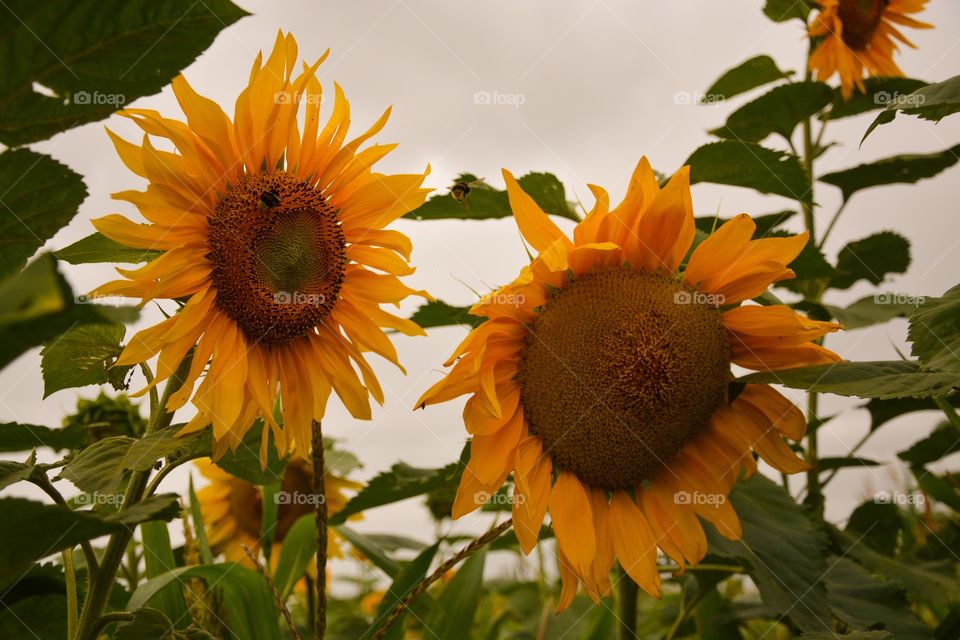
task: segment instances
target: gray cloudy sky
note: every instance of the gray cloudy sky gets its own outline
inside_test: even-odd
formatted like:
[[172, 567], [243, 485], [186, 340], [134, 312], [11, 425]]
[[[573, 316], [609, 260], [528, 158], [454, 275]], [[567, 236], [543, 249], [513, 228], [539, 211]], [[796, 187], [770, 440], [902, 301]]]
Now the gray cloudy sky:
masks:
[[[623, 195], [629, 173], [642, 154], [660, 171], [672, 173], [740, 101], [712, 106], [690, 104], [725, 70], [750, 57], [769, 53], [783, 69], [800, 69], [807, 48], [800, 22], [775, 25], [762, 16], [761, 0], [657, 2], [645, 0], [449, 2], [440, 0], [240, 2], [252, 15], [222, 32], [210, 48], [184, 73], [196, 89], [221, 103], [229, 113], [258, 50], [270, 50], [278, 28], [294, 32], [304, 57], [313, 60], [329, 47], [332, 55], [319, 70], [326, 88], [339, 81], [351, 101], [354, 126], [359, 133], [392, 103], [393, 118], [377, 140], [401, 144], [380, 166], [382, 171], [410, 172], [431, 164], [430, 187], [445, 188], [456, 173], [467, 170], [501, 186], [500, 169], [552, 171], [566, 184], [569, 196], [593, 205], [586, 183], [603, 184], [615, 199]], [[332, 399], [324, 427], [363, 459], [366, 478], [400, 460], [419, 466], [440, 466], [456, 458], [465, 440], [458, 401], [417, 413], [410, 410], [421, 391], [438, 378], [439, 366], [466, 332], [459, 328], [434, 329], [428, 338], [396, 338], [407, 377], [381, 362], [377, 367], [388, 399], [371, 422], [356, 422]], [[915, 186], [885, 187], [856, 195], [826, 246], [831, 257], [847, 242], [886, 228], [899, 231], [914, 243], [910, 271], [886, 284], [886, 290], [937, 295], [960, 281], [960, 217], [957, 210], [958, 167]], [[413, 262], [419, 269], [408, 282], [452, 303], [471, 303], [471, 288], [481, 291], [511, 279], [527, 258], [512, 220], [476, 222], [396, 223], [414, 242]], [[139, 179], [122, 167], [100, 123], [78, 128], [37, 146], [82, 174], [91, 192], [74, 221], [46, 245], [58, 249], [92, 232], [89, 219], [113, 212], [132, 213], [108, 194], [140, 186]], [[820, 174], [898, 153], [939, 151], [960, 141], [960, 117], [935, 124], [906, 117], [876, 131], [860, 149], [857, 144], [871, 116], [831, 124], [827, 139], [841, 142], [817, 162]], [[61, 391], [43, 401], [39, 359], [34, 351], [0, 372], [0, 420], [54, 425], [74, 407], [77, 396], [94, 396], [96, 388]], [[922, 18], [938, 28], [909, 34], [920, 48], [903, 52], [898, 61], [908, 75], [934, 82], [960, 73], [960, 2], [932, 0]], [[899, 487], [909, 474], [891, 466], [843, 473], [830, 487], [829, 517], [840, 518], [876, 489]], [[732, 187], [696, 185], [692, 194], [698, 214], [766, 213], [792, 207], [796, 203]], [[896, 358], [896, 348], [904, 349], [905, 322], [896, 322], [876, 329], [831, 336], [828, 345], [850, 360]], [[822, 456], [843, 455], [867, 428], [866, 412], [850, 409], [857, 403], [827, 397], [823, 412], [848, 411], [823, 431]], [[877, 434], [861, 455], [889, 461], [907, 444], [923, 436], [938, 420], [931, 412], [895, 421]], [[360, 530], [401, 532], [426, 540], [433, 528], [420, 505], [410, 502], [369, 513]], [[66, 267], [67, 278], [83, 292], [112, 276], [109, 266]], [[817, 185], [821, 229], [840, 202], [838, 189]], [[135, 103], [179, 118], [180, 113], [169, 89]], [[867, 294], [871, 288], [862, 283], [827, 300], [841, 305]], [[459, 530], [482, 531], [487, 520], [475, 515], [456, 525]], [[115, 116], [108, 125], [128, 138], [137, 137], [131, 124]], [[167, 480], [172, 491], [185, 488], [186, 471]], [[159, 317], [149, 309], [140, 326]]]

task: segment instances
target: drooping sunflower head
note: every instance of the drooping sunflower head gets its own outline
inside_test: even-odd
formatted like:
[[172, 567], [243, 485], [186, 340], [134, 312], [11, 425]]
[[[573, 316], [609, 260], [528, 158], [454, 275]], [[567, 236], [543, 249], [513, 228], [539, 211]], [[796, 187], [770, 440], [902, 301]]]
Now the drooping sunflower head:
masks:
[[662, 190], [645, 158], [639, 161], [623, 203], [611, 210], [606, 191], [591, 185], [597, 204], [567, 238], [505, 170], [511, 207], [523, 237], [539, 253], [516, 279], [471, 309], [486, 320], [469, 334], [446, 364], [452, 371], [425, 393], [418, 407], [469, 394], [462, 417], [472, 437], [471, 455], [453, 507], [454, 518], [473, 511], [514, 474], [514, 531], [527, 554], [535, 545], [545, 514], [551, 512], [564, 588], [559, 608], [570, 605], [580, 581], [595, 598], [610, 591], [609, 572], [615, 558], [646, 591], [659, 596], [658, 547], [682, 566], [700, 561], [708, 549], [699, 517], [708, 520], [726, 537], [739, 538], [741, 525], [726, 497], [739, 475], [757, 470], [753, 451], [774, 467], [789, 474], [806, 469], [782, 438], [800, 439], [807, 427], [803, 416], [792, 403], [766, 384], [731, 387], [731, 364], [764, 371], [833, 362], [839, 357], [812, 341], [840, 328], [835, 324], [810, 320], [781, 305], [742, 304], [793, 273], [787, 266], [807, 243], [807, 235], [754, 239], [755, 224], [745, 213], [725, 223], [690, 252], [695, 236], [688, 168], [681, 169]]
[[[208, 460], [200, 460], [195, 463], [203, 475], [210, 483], [198, 490], [197, 495], [210, 547], [214, 554], [223, 553], [226, 560], [252, 566], [252, 562], [244, 549], [256, 554], [262, 545], [263, 535], [262, 519], [263, 511], [261, 488], [230, 474]], [[301, 516], [313, 514], [315, 509], [312, 499], [312, 465], [305, 459], [293, 457], [285, 468], [280, 490], [284, 498], [279, 501], [276, 526], [273, 533], [274, 547], [273, 559], [279, 558], [279, 549], [291, 527]], [[325, 498], [329, 514], [333, 515], [343, 509], [349, 499], [348, 493], [360, 489], [363, 485], [329, 471], [325, 476]], [[336, 533], [331, 529], [328, 550], [330, 557], [344, 557]]]
[[[117, 364], [139, 363], [159, 354], [154, 383], [168, 379], [192, 348], [192, 362], [181, 389], [171, 396], [166, 408], [173, 411], [191, 400], [198, 412], [182, 431], [191, 432], [213, 425], [216, 456], [235, 446], [258, 416], [268, 423], [281, 454], [294, 450], [307, 457], [311, 421], [321, 419], [331, 390], [335, 390], [355, 418], [370, 418], [369, 396], [382, 403], [383, 393], [363, 352], [375, 352], [399, 366], [396, 351], [382, 329], [422, 336], [420, 327], [381, 309], [412, 294], [428, 295], [405, 286], [398, 277], [410, 274], [411, 243], [405, 235], [383, 227], [422, 203], [427, 191], [421, 187], [425, 174], [382, 175], [371, 167], [397, 145], [364, 145], [387, 121], [389, 109], [368, 131], [349, 141], [350, 105], [337, 85], [326, 123], [321, 122], [322, 89], [315, 72], [327, 55], [297, 71], [297, 45], [292, 35], [280, 34], [266, 63], [258, 56], [231, 120], [216, 103], [197, 94], [182, 76], [171, 85], [186, 118], [184, 123], [141, 108], [122, 111], [145, 133], [139, 146], [109, 133], [125, 165], [148, 182], [145, 191], [126, 191], [113, 196], [136, 205], [146, 225], [115, 213], [93, 221], [99, 232], [130, 247], [163, 252], [140, 269], [117, 269], [124, 278], [101, 286], [93, 295], [122, 295], [141, 299], [173, 298], [183, 303], [178, 313], [132, 337]], [[272, 409], [282, 397], [283, 428]], [[157, 149], [153, 141], [162, 140], [172, 151]]]
[[810, 36], [815, 39], [815, 49], [810, 56], [809, 67], [816, 72], [817, 80], [825, 81], [835, 73], [839, 75], [843, 97], [849, 100], [855, 88], [865, 92], [864, 75], [885, 77], [904, 76], [893, 58], [899, 41], [911, 47], [915, 47], [895, 25], [917, 28], [933, 28], [930, 24], [915, 20], [907, 15], [922, 11], [927, 0], [818, 0], [821, 10], [810, 26]]

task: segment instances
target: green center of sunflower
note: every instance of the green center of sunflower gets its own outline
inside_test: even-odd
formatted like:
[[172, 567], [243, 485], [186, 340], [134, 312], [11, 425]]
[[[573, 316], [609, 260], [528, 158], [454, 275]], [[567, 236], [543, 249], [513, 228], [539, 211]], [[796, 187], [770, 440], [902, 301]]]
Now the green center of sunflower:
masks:
[[212, 279], [217, 291], [216, 302], [221, 311], [236, 322], [248, 340], [269, 346], [283, 343], [309, 333], [328, 316], [336, 302], [344, 276], [345, 240], [336, 212], [319, 192], [306, 183], [286, 173], [272, 172], [245, 176], [222, 197], [209, 221], [209, 259], [213, 266]]
[[882, 19], [889, 0], [839, 0], [837, 11], [842, 25], [842, 40], [851, 50], [862, 50], [867, 47]]
[[665, 466], [691, 438], [705, 426], [710, 415], [724, 399], [729, 375], [730, 349], [719, 311], [708, 298], [668, 276], [615, 268], [578, 277], [547, 302], [531, 328], [520, 366], [521, 399], [531, 432], [541, 437], [552, 460], [590, 486], [613, 490], [635, 487]]

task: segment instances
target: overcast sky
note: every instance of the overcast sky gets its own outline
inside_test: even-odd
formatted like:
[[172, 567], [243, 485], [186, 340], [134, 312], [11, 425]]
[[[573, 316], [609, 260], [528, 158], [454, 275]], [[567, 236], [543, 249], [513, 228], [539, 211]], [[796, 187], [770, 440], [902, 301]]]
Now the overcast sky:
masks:
[[[713, 106], [690, 104], [725, 70], [752, 56], [769, 53], [783, 69], [800, 69], [806, 49], [802, 24], [773, 24], [761, 14], [761, 0], [658, 2], [646, 0], [603, 0], [579, 2], [492, 0], [482, 3], [419, 0], [304, 2], [239, 1], [253, 15], [226, 29], [185, 74], [195, 89], [219, 102], [229, 113], [258, 50], [270, 51], [278, 28], [295, 33], [303, 56], [312, 61], [329, 47], [332, 54], [319, 71], [326, 89], [339, 81], [350, 100], [355, 133], [363, 131], [389, 104], [395, 106], [391, 121], [375, 141], [401, 144], [378, 168], [387, 172], [413, 172], [431, 164], [430, 186], [444, 190], [457, 172], [468, 171], [502, 187], [501, 166], [520, 174], [532, 170], [553, 172], [566, 184], [568, 197], [593, 205], [586, 183], [602, 184], [618, 200], [638, 159], [645, 154], [659, 171], [673, 173], [743, 99]], [[342, 439], [366, 464], [358, 477], [367, 478], [401, 460], [417, 466], [439, 467], [455, 459], [465, 440], [458, 401], [415, 413], [410, 410], [419, 393], [439, 378], [440, 365], [466, 333], [461, 327], [432, 330], [428, 338], [395, 338], [407, 377], [383, 362], [376, 363], [388, 399], [369, 422], [354, 421], [333, 397], [324, 424], [325, 433]], [[855, 195], [826, 247], [831, 259], [845, 243], [886, 228], [910, 238], [914, 257], [908, 272], [885, 283], [885, 290], [938, 296], [960, 280], [960, 219], [957, 209], [959, 167], [915, 185], [884, 187]], [[413, 263], [419, 268], [408, 282], [454, 304], [470, 304], [474, 294], [510, 280], [527, 259], [514, 223], [510, 219], [479, 222], [400, 222], [395, 225], [414, 240]], [[90, 194], [72, 223], [46, 244], [59, 249], [93, 232], [89, 219], [113, 212], [133, 212], [108, 194], [143, 184], [120, 163], [100, 123], [80, 127], [36, 146], [84, 175]], [[935, 124], [904, 116], [875, 132], [860, 149], [856, 146], [872, 115], [832, 124], [826, 138], [841, 142], [817, 162], [819, 175], [898, 153], [930, 153], [960, 143], [960, 116]], [[80, 396], [95, 397], [96, 388], [61, 391], [43, 401], [39, 359], [33, 351], [0, 372], [0, 419], [56, 426]], [[919, 48], [902, 52], [897, 61], [909, 76], [936, 82], [960, 73], [960, 2], [932, 0], [922, 18], [938, 28], [908, 33]], [[874, 490], [901, 487], [909, 472], [894, 465], [842, 473], [829, 488], [828, 516], [840, 519]], [[696, 185], [692, 194], [697, 215], [763, 214], [796, 206], [793, 201], [732, 187]], [[828, 345], [850, 360], [895, 358], [905, 347], [905, 321], [829, 337]], [[826, 397], [823, 412], [848, 411], [825, 428], [820, 447], [822, 456], [844, 455], [867, 429], [867, 412], [852, 410], [859, 402]], [[860, 454], [891, 462], [897, 451], [926, 434], [938, 419], [934, 412], [913, 415], [885, 426]], [[424, 509], [414, 501], [368, 513], [359, 530], [403, 533], [428, 541], [434, 532]], [[76, 290], [86, 291], [113, 276], [110, 266], [63, 266]], [[839, 204], [839, 190], [820, 183], [816, 191], [821, 229]], [[181, 115], [169, 89], [134, 103], [177, 118]], [[844, 304], [872, 291], [863, 282], [848, 291], [829, 294], [828, 303]], [[108, 126], [129, 138], [138, 137], [132, 124], [113, 116]], [[483, 516], [469, 516], [456, 530], [480, 531], [488, 524]], [[185, 469], [166, 480], [168, 490], [185, 490]], [[150, 308], [138, 326], [153, 322], [160, 316]], [[497, 97], [485, 105], [477, 92]]]

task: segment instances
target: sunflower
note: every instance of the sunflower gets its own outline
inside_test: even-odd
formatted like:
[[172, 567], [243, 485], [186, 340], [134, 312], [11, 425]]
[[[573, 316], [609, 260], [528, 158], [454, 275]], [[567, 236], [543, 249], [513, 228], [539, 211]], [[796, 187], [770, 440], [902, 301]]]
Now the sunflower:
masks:
[[[253, 566], [244, 548], [256, 554], [262, 543], [262, 505], [260, 488], [223, 470], [208, 459], [195, 462], [202, 475], [211, 482], [196, 493], [211, 550], [215, 553], [223, 553], [226, 560]], [[278, 550], [289, 530], [300, 517], [314, 514], [314, 505], [304, 497], [313, 496], [312, 481], [312, 466], [308, 460], [293, 457], [285, 468], [280, 490], [289, 499], [279, 504], [274, 539], [274, 559], [279, 558]], [[335, 514], [345, 506], [350, 498], [343, 492], [359, 490], [363, 485], [329, 472], [325, 476], [325, 497], [329, 515]], [[329, 530], [328, 557], [343, 557], [335, 531]]]
[[907, 14], [917, 13], [923, 10], [927, 0], [818, 0], [821, 10], [810, 26], [810, 37], [821, 39], [809, 58], [809, 68], [815, 72], [818, 80], [825, 81], [835, 73], [839, 74], [843, 99], [850, 99], [855, 85], [862, 93], [866, 90], [863, 81], [864, 71], [870, 76], [892, 77], [904, 75], [892, 58], [897, 49], [896, 39], [911, 47], [915, 47], [894, 24], [918, 28], [932, 28], [932, 25], [912, 19]]
[[774, 283], [794, 276], [787, 266], [807, 243], [808, 234], [752, 240], [756, 224], [744, 213], [725, 223], [696, 247], [681, 273], [680, 268], [696, 237], [687, 167], [682, 169], [661, 189], [645, 157], [634, 171], [625, 200], [611, 211], [606, 191], [590, 185], [597, 202], [568, 239], [504, 169], [510, 204], [520, 232], [538, 254], [516, 279], [476, 304], [470, 312], [486, 319], [465, 338], [446, 364], [454, 368], [419, 399], [418, 407], [469, 394], [462, 416], [472, 439], [471, 454], [452, 509], [455, 519], [476, 509], [514, 473], [513, 515], [516, 534], [525, 554], [533, 549], [548, 509], [556, 536], [563, 588], [558, 610], [568, 607], [580, 582], [595, 599], [610, 592], [609, 572], [616, 557], [633, 580], [653, 596], [660, 596], [657, 547], [681, 566], [697, 564], [708, 550], [699, 516], [713, 524], [722, 535], [735, 540], [741, 533], [739, 519], [726, 497], [742, 470], [751, 475], [757, 467], [752, 451], [781, 472], [793, 473], [808, 469], [781, 437], [799, 440], [807, 428], [803, 414], [769, 385], [731, 385], [731, 363], [759, 371], [835, 362], [839, 356], [811, 341], [839, 328], [836, 324], [809, 320], [785, 306], [740, 305]]
[[[181, 75], [171, 85], [186, 118], [186, 124], [143, 108], [120, 111], [145, 132], [140, 147], [109, 133], [124, 164], [149, 182], [145, 190], [116, 193], [114, 198], [135, 204], [148, 225], [114, 214], [92, 221], [102, 234], [129, 247], [163, 252], [143, 267], [117, 270], [124, 278], [103, 285], [91, 294], [140, 298], [142, 304], [161, 297], [182, 302], [177, 314], [133, 336], [116, 365], [139, 363], [159, 354], [155, 380], [139, 394], [171, 376], [188, 351], [196, 345], [186, 381], [165, 406], [172, 412], [191, 400], [198, 413], [180, 432], [194, 432], [212, 424], [216, 457], [237, 445], [258, 416], [272, 427], [264, 430], [262, 456], [271, 430], [281, 453], [292, 451], [308, 456], [311, 421], [321, 419], [332, 387], [355, 418], [370, 419], [369, 395], [382, 404], [383, 392], [363, 352], [374, 352], [399, 366], [396, 350], [382, 328], [423, 336], [417, 324], [384, 311], [380, 305], [395, 304], [412, 294], [428, 296], [405, 286], [398, 277], [410, 274], [411, 243], [405, 235], [383, 227], [422, 203], [428, 190], [420, 188], [426, 174], [383, 175], [370, 168], [397, 145], [362, 145], [385, 126], [390, 109], [364, 134], [346, 142], [350, 118], [349, 103], [336, 85], [331, 116], [320, 129], [321, 86], [315, 72], [327, 54], [295, 76], [297, 45], [292, 35], [279, 34], [266, 64], [257, 56], [247, 86], [238, 97], [232, 122], [216, 103], [197, 94]], [[176, 151], [157, 149], [150, 138], [165, 139]], [[281, 396], [283, 421], [274, 420], [273, 407]], [[303, 106], [302, 132], [297, 118]]]

